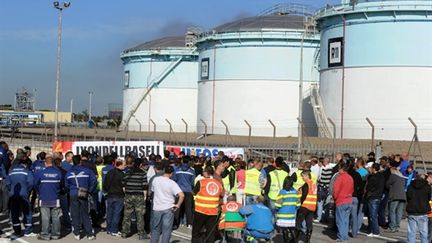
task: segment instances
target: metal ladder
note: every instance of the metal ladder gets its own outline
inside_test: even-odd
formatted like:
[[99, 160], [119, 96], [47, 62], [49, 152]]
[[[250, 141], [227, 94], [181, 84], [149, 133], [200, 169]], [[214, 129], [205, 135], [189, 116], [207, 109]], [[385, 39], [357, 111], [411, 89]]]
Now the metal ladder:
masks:
[[329, 123], [328, 118], [324, 111], [320, 95], [319, 94], [318, 85], [316, 84], [312, 84], [311, 86], [310, 97], [312, 107], [314, 112], [314, 116], [317, 123], [318, 127], [319, 136], [322, 137], [328, 138], [332, 138], [332, 133], [331, 126]]

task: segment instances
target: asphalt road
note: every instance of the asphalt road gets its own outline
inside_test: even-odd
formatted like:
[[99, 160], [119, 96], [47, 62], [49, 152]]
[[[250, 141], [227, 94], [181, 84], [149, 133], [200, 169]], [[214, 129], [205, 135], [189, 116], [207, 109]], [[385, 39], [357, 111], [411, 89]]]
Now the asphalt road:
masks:
[[[370, 238], [366, 236], [366, 233], [361, 233], [356, 239], [350, 238], [349, 242], [358, 243], [362, 243], [366, 242], [371, 243], [396, 242], [406, 242], [406, 221], [403, 221], [401, 227], [401, 231], [397, 233], [388, 233], [383, 230], [380, 238]], [[336, 232], [329, 230], [327, 226], [322, 224], [314, 224], [314, 230], [311, 242], [333, 242], [336, 238]], [[139, 241], [136, 235], [129, 237], [131, 238], [124, 239], [120, 237], [115, 237], [107, 235], [104, 231], [97, 232], [96, 238], [97, 239], [91, 242], [98, 243], [107, 243], [111, 242], [130, 243], [138, 243], [149, 242], [149, 240]], [[186, 228], [180, 228], [172, 233], [171, 243], [175, 243], [190, 242], [191, 234], [191, 230]], [[6, 215], [0, 215], [0, 228], [3, 232], [2, 239], [9, 238], [12, 233], [12, 228]], [[41, 241], [36, 238], [38, 237], [22, 237], [17, 239], [11, 239], [15, 242], [26, 243], [44, 243], [47, 241]], [[68, 234], [57, 242], [68, 243], [78, 242], [72, 237], [72, 234]], [[34, 232], [39, 232], [39, 221], [37, 215], [34, 216]], [[284, 242], [277, 235], [272, 242]], [[79, 240], [81, 241], [88, 242], [86, 238]], [[232, 243], [237, 241], [228, 241]]]

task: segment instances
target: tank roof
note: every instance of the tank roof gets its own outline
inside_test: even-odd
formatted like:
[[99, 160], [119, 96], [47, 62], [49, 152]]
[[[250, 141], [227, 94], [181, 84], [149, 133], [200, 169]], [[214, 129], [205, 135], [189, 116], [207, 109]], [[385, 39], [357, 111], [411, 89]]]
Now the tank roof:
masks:
[[124, 51], [125, 52], [148, 50], [159, 49], [168, 48], [185, 47], [185, 36], [173, 36], [171, 37], [166, 37], [158, 39], [157, 39], [143, 43], [131, 48]]
[[212, 29], [218, 33], [235, 32], [256, 31], [260, 31], [264, 29], [304, 29], [305, 20], [305, 16], [293, 15], [287, 14], [283, 15], [279, 15], [275, 14], [276, 15], [257, 16], [245, 18], [227, 23], [221, 25]]

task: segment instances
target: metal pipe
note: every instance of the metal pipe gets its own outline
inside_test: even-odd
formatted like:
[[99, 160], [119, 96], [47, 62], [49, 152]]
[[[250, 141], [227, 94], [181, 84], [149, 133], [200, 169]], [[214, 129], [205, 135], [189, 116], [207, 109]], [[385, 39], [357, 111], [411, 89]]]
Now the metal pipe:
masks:
[[336, 137], [336, 126], [332, 119], [328, 118], [328, 120], [331, 124], [333, 127], [333, 136], [332, 141], [333, 139], [332, 143], [333, 159], [333, 163], [335, 163], [336, 148], [335, 144], [336, 140], [335, 141]]
[[171, 141], [173, 131], [171, 122], [167, 119], [164, 120], [169, 124], [170, 129], [169, 134], [169, 141]]
[[89, 113], [88, 111], [89, 119], [88, 117], [90, 123], [92, 120], [92, 97], [94, 93], [95, 92], [90, 91], [89, 94], [89, 109], [88, 107]]
[[366, 117], [366, 120], [371, 127], [372, 131], [371, 136], [371, 151], [374, 151], [374, 147], [375, 145], [374, 146], [375, 141], [374, 143], [375, 137], [375, 129], [374, 125], [368, 117]]
[[244, 120], [244, 121], [248, 127], [248, 145], [250, 149], [251, 146], [251, 139], [252, 127], [248, 121], [246, 120]]
[[343, 32], [342, 49], [341, 47], [342, 55], [342, 83], [341, 106], [341, 139], [343, 139], [344, 121], [344, 111], [345, 107], [344, 103], [345, 89], [345, 48], [346, 26], [346, 20], [345, 16], [342, 16], [343, 20]]
[[135, 115], [134, 116], [134, 117], [136, 121], [139, 125], [139, 132], [142, 132], [142, 123], [137, 119]]
[[228, 137], [229, 131], [228, 126], [222, 119], [221, 122], [225, 127], [226, 131], [225, 129], [225, 144], [227, 147], [228, 143]]
[[204, 142], [204, 146], [207, 146], [207, 137], [208, 127], [206, 123], [203, 119], [200, 119], [200, 120], [204, 125], [204, 130], [205, 128], [204, 133], [204, 140], [205, 138]]
[[188, 124], [182, 117], [181, 119], [182, 121], [185, 125], [185, 146], [187, 146], [188, 138]]
[[[303, 142], [302, 138], [301, 141], [299, 138], [298, 151], [298, 161], [301, 161], [303, 158]], [[301, 119], [299, 118], [297, 118], [298, 122], [300, 126], [299, 137], [303, 137], [303, 124]]]
[[269, 119], [270, 120], [268, 120], [271, 125], [273, 128], [273, 143], [272, 141], [273, 145], [272, 143], [273, 151], [273, 159], [275, 156], [275, 145], [276, 131], [276, 127], [274, 123]]
[[303, 76], [304, 48], [304, 43], [305, 35], [307, 30], [307, 26], [305, 22], [304, 30], [302, 35], [300, 53], [300, 71], [299, 92], [299, 108], [298, 115], [299, 113], [298, 124], [298, 145], [299, 161], [300, 161], [302, 150], [301, 145], [303, 142], [303, 136], [301, 120], [303, 116]]

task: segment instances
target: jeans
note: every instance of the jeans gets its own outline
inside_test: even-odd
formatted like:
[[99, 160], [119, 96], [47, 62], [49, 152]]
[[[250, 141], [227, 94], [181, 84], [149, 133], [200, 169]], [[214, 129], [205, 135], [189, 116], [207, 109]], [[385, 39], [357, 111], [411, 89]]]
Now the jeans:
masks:
[[432, 218], [428, 218], [428, 242], [432, 242]]
[[107, 211], [106, 223], [107, 223], [106, 229], [108, 233], [118, 233], [119, 224], [123, 207], [124, 206], [124, 202], [123, 198], [107, 198], [107, 204], [108, 202]]
[[73, 233], [76, 235], [80, 235], [81, 224], [84, 228], [85, 232], [87, 236], [93, 236], [94, 234], [92, 227], [92, 226], [89, 213], [89, 201], [80, 199], [76, 196], [70, 196], [70, 211], [72, 219]]
[[379, 235], [380, 233], [378, 221], [378, 212], [381, 200], [379, 199], [373, 199], [368, 201], [368, 206], [369, 218], [368, 216], [369, 222], [369, 227], [370, 233], [372, 233], [376, 235]]
[[60, 219], [60, 214], [61, 210], [59, 207], [53, 208], [42, 207], [40, 208], [41, 214], [41, 231], [40, 236], [45, 239], [50, 239], [51, 237], [56, 238], [60, 238], [60, 230], [61, 226]]
[[60, 195], [60, 205], [62, 213], [62, 225], [66, 230], [70, 230], [72, 228], [72, 224], [70, 215], [69, 210], [69, 201], [68, 199], [69, 195], [67, 194], [63, 194], [65, 195]]
[[402, 218], [405, 208], [405, 202], [403, 201], [392, 201], [390, 202], [389, 211], [389, 215], [390, 219], [389, 228], [392, 230], [396, 230], [400, 228], [400, 222]]
[[[323, 212], [325, 209], [326, 204], [328, 200], [327, 201], [328, 195], [328, 189], [325, 188], [321, 186], [319, 187], [318, 188], [318, 193], [317, 212], [317, 220], [320, 221], [322, 220]], [[329, 216], [325, 213], [324, 213], [325, 219]]]
[[174, 218], [174, 211], [171, 209], [166, 209], [168, 210], [158, 211], [153, 210], [152, 212], [151, 227], [152, 227], [151, 234], [151, 238], [150, 243], [159, 243], [159, 239], [161, 234], [162, 234], [162, 243], [169, 243], [170, 241], [172, 230]]
[[352, 204], [342, 204], [344, 205], [336, 206], [336, 224], [338, 229], [337, 238], [342, 241], [348, 241], [348, 237], [349, 223], [350, 214], [352, 213]]
[[359, 233], [361, 228], [363, 224], [364, 210], [364, 205], [365, 201], [360, 201], [362, 202], [359, 202], [358, 208], [357, 223], [358, 221], [357, 226], [357, 231], [356, 229], [357, 234]]
[[416, 235], [417, 227], [419, 230], [421, 243], [427, 243], [428, 241], [428, 219], [426, 215], [414, 216], [416, 215], [408, 215], [408, 239], [407, 243], [412, 243], [416, 242]]
[[386, 221], [386, 211], [388, 204], [388, 192], [384, 192], [384, 193], [381, 200], [379, 205], [378, 216], [378, 224], [381, 226], [386, 226], [387, 222]]
[[29, 199], [24, 197], [18, 196], [14, 196], [10, 198], [10, 210], [13, 227], [15, 234], [20, 235], [21, 233], [21, 223], [19, 218], [22, 212], [23, 217], [23, 221], [25, 226], [25, 234], [29, 234], [33, 232], [32, 223], [32, 211], [30, 205]]
[[352, 197], [352, 204], [350, 215], [350, 227], [352, 234], [353, 238], [356, 238], [358, 233], [358, 227], [359, 229], [358, 222], [358, 202], [358, 198], [356, 197]]

